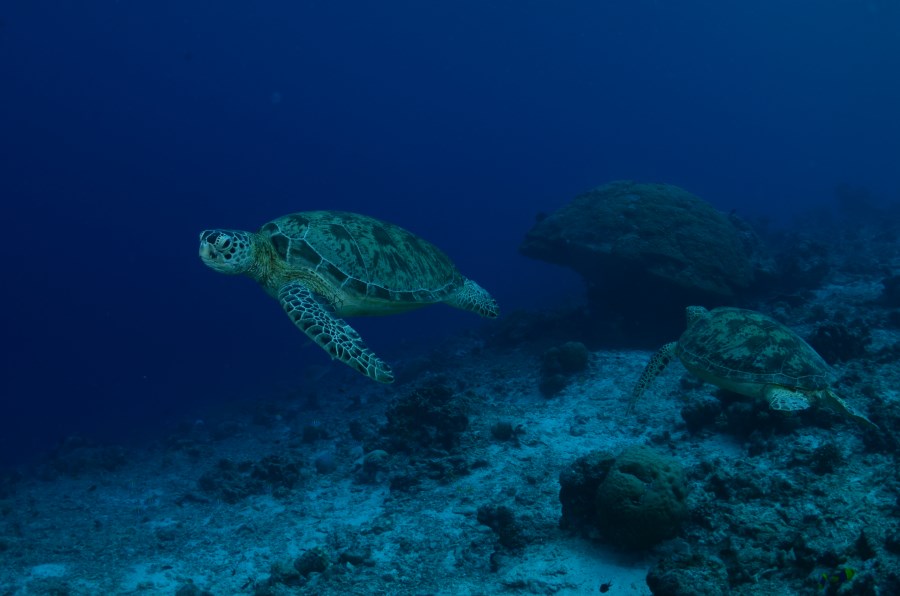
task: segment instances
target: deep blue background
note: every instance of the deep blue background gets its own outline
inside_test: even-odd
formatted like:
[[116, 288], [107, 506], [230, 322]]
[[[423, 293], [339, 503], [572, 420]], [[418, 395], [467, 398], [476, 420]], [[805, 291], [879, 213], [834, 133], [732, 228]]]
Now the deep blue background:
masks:
[[[186, 412], [194, 404], [304, 382], [303, 368], [329, 362], [292, 327], [278, 306], [247, 279], [227, 278], [205, 268], [197, 257], [197, 233], [206, 227], [254, 228], [290, 211], [324, 208], [356, 210], [401, 224], [445, 249], [464, 272], [494, 292], [504, 311], [580, 299], [582, 289], [573, 274], [518, 257], [516, 248], [537, 212], [555, 209], [586, 188], [620, 178], [679, 184], [724, 210], [769, 215], [788, 223], [792, 214], [831, 203], [835, 184], [848, 182], [893, 200], [900, 195], [900, 10], [897, 2], [852, 0], [664, 1], [631, 0], [277, 1], [13, 1], [0, 4], [0, 196], [2, 200], [3, 336], [0, 462], [26, 456], [72, 432], [124, 438]], [[479, 321], [467, 314], [435, 307], [400, 317], [356, 322], [369, 344], [387, 358], [401, 357], [408, 341], [437, 340]]]

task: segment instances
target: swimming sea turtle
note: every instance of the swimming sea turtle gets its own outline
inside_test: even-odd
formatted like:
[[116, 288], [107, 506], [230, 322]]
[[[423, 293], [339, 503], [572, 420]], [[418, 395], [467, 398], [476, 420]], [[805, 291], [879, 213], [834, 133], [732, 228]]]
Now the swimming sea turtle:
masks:
[[390, 367], [368, 349], [358, 333], [340, 318], [345, 316], [393, 314], [440, 302], [490, 318], [498, 315], [498, 306], [492, 297], [475, 282], [462, 276], [444, 253], [430, 243], [395, 225], [359, 214], [335, 211], [312, 211], [286, 215], [263, 225], [258, 232], [216, 229], [200, 233], [200, 257], [207, 266], [222, 273], [248, 275], [262, 285], [267, 292], [278, 300], [295, 325], [332, 356], [377, 381], [387, 383], [394, 381]]
[[742, 395], [766, 398], [772, 410], [791, 411], [806, 409], [814, 402], [821, 402], [865, 425], [877, 428], [870, 420], [855, 411], [832, 390], [833, 376], [830, 368], [815, 350], [789, 328], [758, 312], [730, 307], [717, 308], [710, 311], [702, 307], [687, 307], [687, 328], [678, 341], [666, 344], [652, 356], [633, 391], [628, 409], [632, 410], [636, 402], [652, 382], [676, 355], [689, 371], [707, 382]]

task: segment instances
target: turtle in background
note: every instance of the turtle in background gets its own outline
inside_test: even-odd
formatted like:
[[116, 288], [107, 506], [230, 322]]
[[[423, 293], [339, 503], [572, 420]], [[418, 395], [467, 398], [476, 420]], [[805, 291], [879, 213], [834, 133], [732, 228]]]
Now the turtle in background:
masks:
[[703, 380], [724, 389], [746, 396], [765, 398], [772, 410], [793, 411], [807, 409], [814, 403], [821, 403], [867, 427], [878, 429], [874, 423], [851, 407], [832, 390], [834, 377], [830, 368], [816, 351], [792, 330], [769, 317], [755, 311], [728, 307], [717, 308], [710, 311], [702, 307], [693, 306], [686, 308], [687, 328], [678, 341], [666, 344], [653, 355], [633, 390], [628, 409], [632, 412], [636, 403], [652, 382], [666, 367], [673, 357], [677, 357], [689, 371]]
[[279, 301], [294, 324], [330, 355], [378, 382], [390, 383], [394, 378], [390, 367], [367, 348], [359, 334], [342, 319], [346, 316], [395, 314], [435, 303], [443, 303], [490, 318], [498, 317], [498, 305], [486, 290], [460, 273], [446, 255], [433, 245], [398, 226], [359, 214], [336, 211], [311, 211], [286, 215], [265, 224], [256, 232], [221, 229], [205, 230], [200, 235], [199, 255], [207, 266], [220, 273], [248, 275]]

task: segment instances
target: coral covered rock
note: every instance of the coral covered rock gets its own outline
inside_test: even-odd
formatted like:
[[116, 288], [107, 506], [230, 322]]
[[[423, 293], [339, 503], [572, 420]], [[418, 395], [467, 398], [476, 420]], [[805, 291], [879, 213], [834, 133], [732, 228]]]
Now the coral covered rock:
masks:
[[569, 341], [557, 347], [551, 347], [542, 355], [541, 370], [539, 385], [542, 394], [550, 398], [564, 389], [569, 383], [573, 375], [586, 369], [588, 365], [589, 355], [588, 349], [583, 343], [575, 341]]
[[443, 384], [432, 384], [417, 388], [410, 393], [397, 399], [386, 412], [387, 423], [381, 428], [384, 448], [391, 453], [398, 451], [412, 453], [423, 449], [432, 448], [450, 451], [458, 445], [462, 434], [469, 426], [467, 399], [453, 392], [451, 388]]
[[649, 588], [654, 596], [660, 595], [671, 596], [692, 596], [698, 594], [712, 596], [731, 594], [726, 566], [721, 560], [713, 558], [700, 556], [675, 556], [659, 560], [648, 573], [646, 580]]
[[519, 251], [526, 256], [569, 267], [581, 274], [587, 283], [591, 301], [624, 312], [631, 312], [646, 303], [674, 305], [674, 313], [691, 303], [721, 304], [754, 282], [754, 262], [742, 237], [743, 232], [727, 217], [702, 200], [679, 187], [663, 184], [641, 184], [621, 181], [608, 184], [577, 196], [569, 204], [537, 222], [528, 233]]

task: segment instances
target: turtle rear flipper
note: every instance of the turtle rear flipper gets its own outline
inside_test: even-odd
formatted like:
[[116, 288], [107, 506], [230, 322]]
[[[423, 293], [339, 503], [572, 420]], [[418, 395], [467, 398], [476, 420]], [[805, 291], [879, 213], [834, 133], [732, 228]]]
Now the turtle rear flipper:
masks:
[[636, 403], [652, 382], [663, 372], [670, 362], [674, 355], [677, 342], [670, 342], [661, 347], [651, 358], [641, 375], [632, 392], [632, 395], [627, 408], [626, 413], [631, 413], [634, 409]]
[[845, 415], [860, 424], [868, 427], [874, 430], [881, 430], [876, 424], [872, 422], [865, 416], [859, 413], [831, 390], [824, 391], [823, 402], [839, 412]]
[[378, 382], [389, 383], [395, 380], [390, 367], [367, 348], [359, 334], [348, 324], [334, 315], [308, 287], [298, 282], [293, 282], [283, 286], [279, 291], [278, 298], [288, 316], [300, 330], [332, 356]]
[[446, 303], [451, 306], [476, 313], [485, 318], [496, 318], [499, 313], [499, 307], [493, 297], [477, 283], [469, 279], [465, 279], [463, 284], [458, 291], [447, 299]]

